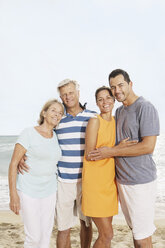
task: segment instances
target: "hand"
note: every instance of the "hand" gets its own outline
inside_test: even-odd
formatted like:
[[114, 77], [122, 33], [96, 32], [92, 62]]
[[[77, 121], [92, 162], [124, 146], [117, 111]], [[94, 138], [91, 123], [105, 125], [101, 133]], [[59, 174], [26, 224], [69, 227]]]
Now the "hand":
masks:
[[121, 147], [126, 147], [137, 144], [138, 142], [138, 140], [129, 140], [129, 137], [128, 137], [125, 139], [121, 140], [119, 144], [116, 146]]
[[102, 147], [98, 148], [90, 152], [89, 151], [89, 156], [91, 161], [101, 160], [106, 158], [110, 158], [111, 157], [110, 154], [110, 149], [112, 148], [108, 147]]
[[11, 210], [17, 215], [19, 215], [20, 205], [20, 199], [17, 192], [13, 194], [11, 194], [10, 199], [10, 204], [9, 205]]
[[22, 159], [20, 161], [17, 167], [17, 170], [19, 174], [20, 172], [23, 176], [24, 172], [23, 171], [29, 172], [30, 167], [29, 169], [29, 167], [25, 162], [27, 158], [25, 155], [24, 155]]

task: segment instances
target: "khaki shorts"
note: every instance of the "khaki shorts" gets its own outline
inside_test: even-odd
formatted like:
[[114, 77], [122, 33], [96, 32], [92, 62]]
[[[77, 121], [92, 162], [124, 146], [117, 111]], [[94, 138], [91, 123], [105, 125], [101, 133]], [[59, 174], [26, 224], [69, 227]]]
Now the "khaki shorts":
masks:
[[66, 230], [76, 225], [78, 220], [76, 215], [79, 215], [79, 219], [84, 221], [86, 224], [86, 226], [89, 226], [91, 219], [88, 217], [84, 216], [81, 210], [82, 187], [82, 186], [81, 182], [75, 183], [66, 183], [58, 181], [57, 199], [56, 208], [56, 220], [59, 232], [60, 231]]
[[156, 198], [156, 181], [155, 181], [148, 183], [144, 184], [132, 185], [124, 185], [117, 182], [120, 204], [127, 223], [128, 225], [132, 230], [133, 236], [135, 240], [139, 240], [144, 239], [149, 237], [153, 234], [156, 229], [154, 223], [155, 202]]

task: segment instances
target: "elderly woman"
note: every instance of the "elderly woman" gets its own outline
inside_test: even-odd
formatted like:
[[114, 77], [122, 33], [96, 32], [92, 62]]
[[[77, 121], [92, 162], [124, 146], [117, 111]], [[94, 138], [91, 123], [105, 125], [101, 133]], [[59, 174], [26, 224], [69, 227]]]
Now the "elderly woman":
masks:
[[[25, 239], [24, 248], [48, 248], [49, 246], [50, 238], [53, 227], [56, 201], [56, 165], [61, 155], [61, 152], [55, 132], [53, 131], [54, 127], [58, 124], [62, 117], [64, 112], [64, 109], [62, 104], [56, 100], [51, 100], [46, 103], [41, 110], [39, 124], [38, 126], [28, 128], [24, 129], [17, 140], [10, 164], [9, 171], [10, 204], [10, 209], [16, 214], [21, 214], [24, 223]], [[17, 176], [17, 166], [19, 162], [24, 155], [28, 156], [26, 162], [30, 168], [29, 173], [19, 174]]]

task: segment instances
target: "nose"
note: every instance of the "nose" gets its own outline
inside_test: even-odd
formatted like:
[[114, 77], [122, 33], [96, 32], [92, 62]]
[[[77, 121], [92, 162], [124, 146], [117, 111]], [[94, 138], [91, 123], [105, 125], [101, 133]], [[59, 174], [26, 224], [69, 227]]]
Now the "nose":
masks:
[[58, 117], [60, 114], [58, 111], [55, 111], [54, 114], [54, 116]]
[[68, 94], [66, 94], [65, 97], [65, 99], [68, 99]]
[[120, 88], [117, 86], [116, 85], [115, 92], [115, 93], [119, 93], [120, 92]]
[[66, 95], [66, 99], [69, 99], [70, 98], [72, 94], [71, 93], [67, 93]]
[[107, 102], [106, 99], [103, 99], [103, 104], [105, 104]]

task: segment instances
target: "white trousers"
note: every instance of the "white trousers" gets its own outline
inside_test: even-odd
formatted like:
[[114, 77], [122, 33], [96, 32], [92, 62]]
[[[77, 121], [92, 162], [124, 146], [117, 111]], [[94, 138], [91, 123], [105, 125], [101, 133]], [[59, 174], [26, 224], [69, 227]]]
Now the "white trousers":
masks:
[[54, 223], [54, 219], [56, 202], [56, 193], [45, 198], [32, 198], [20, 191], [18, 191], [18, 192], [20, 199], [20, 203], [21, 207], [20, 214], [23, 220], [24, 226], [25, 237], [24, 248], [47, 248], [49, 247], [50, 239]]

